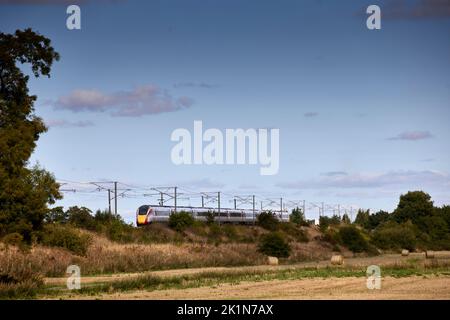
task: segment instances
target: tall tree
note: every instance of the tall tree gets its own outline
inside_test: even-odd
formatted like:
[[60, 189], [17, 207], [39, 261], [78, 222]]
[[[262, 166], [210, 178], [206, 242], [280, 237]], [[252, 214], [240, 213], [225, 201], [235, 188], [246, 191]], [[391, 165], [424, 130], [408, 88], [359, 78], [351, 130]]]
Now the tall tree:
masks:
[[398, 205], [393, 214], [393, 219], [398, 222], [405, 222], [409, 220], [415, 224], [419, 224], [423, 218], [431, 216], [433, 214], [434, 208], [430, 195], [422, 191], [412, 191], [400, 196], [400, 200]]
[[367, 229], [370, 216], [370, 210], [368, 210], [358, 209], [358, 211], [355, 220], [355, 224], [357, 224]]
[[44, 76], [50, 77], [51, 65], [55, 60], [59, 60], [59, 54], [51, 47], [49, 39], [34, 32], [30, 28], [23, 31], [18, 30], [13, 34], [0, 33], [0, 227], [0, 235], [13, 232], [21, 233], [26, 240], [30, 241], [32, 232], [41, 228], [44, 217], [48, 210], [47, 205], [53, 203], [60, 198], [59, 186], [51, 174], [37, 166], [29, 169], [28, 161], [35, 148], [40, 135], [47, 130], [41, 118], [37, 117], [34, 112], [34, 103], [37, 96], [29, 95], [28, 84], [29, 76], [24, 74], [20, 66], [27, 64], [31, 66], [32, 73], [35, 77]]

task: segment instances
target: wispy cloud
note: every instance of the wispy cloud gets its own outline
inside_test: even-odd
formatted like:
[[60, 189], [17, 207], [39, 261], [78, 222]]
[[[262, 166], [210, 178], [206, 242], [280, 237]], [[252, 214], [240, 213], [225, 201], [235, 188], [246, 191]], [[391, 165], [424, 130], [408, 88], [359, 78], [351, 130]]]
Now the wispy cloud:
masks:
[[394, 185], [415, 185], [426, 186], [433, 185], [450, 186], [450, 174], [442, 172], [428, 170], [422, 171], [392, 171], [384, 173], [372, 174], [352, 174], [322, 177], [322, 178], [279, 183], [276, 186], [287, 189], [313, 189], [336, 188], [376, 188]]
[[326, 172], [322, 173], [322, 175], [331, 177], [336, 176], [344, 176], [348, 175], [348, 173], [343, 171], [328, 171], [330, 172]]
[[218, 85], [214, 84], [207, 83], [203, 82], [180, 82], [175, 84], [174, 83], [174, 88], [181, 88], [185, 87], [198, 88], [203, 88], [210, 89], [219, 87]]
[[87, 127], [94, 126], [94, 123], [90, 121], [79, 121], [73, 122], [65, 120], [57, 119], [59, 120], [49, 120], [45, 121], [45, 123], [48, 127], [52, 128], [53, 127], [60, 127], [64, 128], [77, 127], [82, 128]]
[[319, 113], [315, 112], [306, 112], [305, 114], [304, 112], [304, 117], [315, 117], [319, 115]]
[[154, 85], [143, 85], [128, 91], [119, 91], [111, 93], [105, 93], [96, 89], [81, 89], [72, 91], [70, 94], [60, 97], [55, 101], [49, 102], [58, 110], [69, 110], [73, 112], [109, 112], [112, 116], [125, 117], [136, 117], [144, 115], [172, 112], [188, 108], [194, 103], [192, 99], [184, 96], [176, 98], [172, 97], [168, 92]]
[[433, 138], [434, 136], [428, 131], [408, 131], [399, 134], [396, 136], [388, 138], [388, 140], [400, 140], [415, 141]]

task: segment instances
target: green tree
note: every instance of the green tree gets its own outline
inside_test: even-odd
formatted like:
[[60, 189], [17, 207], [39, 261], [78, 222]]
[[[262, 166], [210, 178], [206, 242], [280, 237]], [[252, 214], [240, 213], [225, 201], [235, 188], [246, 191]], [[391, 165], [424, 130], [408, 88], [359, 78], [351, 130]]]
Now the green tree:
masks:
[[58, 206], [53, 208], [49, 210], [45, 217], [45, 222], [48, 223], [60, 223], [62, 224], [68, 222], [68, 216], [66, 212], [62, 206]]
[[449, 205], [445, 205], [445, 206], [439, 208], [435, 208], [435, 211], [437, 215], [438, 215], [445, 220], [447, 225], [450, 231], [450, 207]]
[[0, 33], [0, 222], [2, 234], [17, 232], [21, 234], [26, 241], [30, 241], [33, 231], [40, 230], [48, 210], [47, 204], [53, 204], [55, 200], [61, 198], [58, 185], [51, 174], [36, 166], [32, 168], [28, 168], [28, 161], [35, 148], [38, 137], [47, 130], [42, 120], [34, 114], [34, 103], [36, 96], [29, 95], [27, 84], [30, 77], [23, 73], [21, 67], [26, 64], [30, 64], [32, 72], [35, 77], [50, 75], [51, 66], [54, 60], [58, 60], [59, 56], [50, 45], [50, 40], [34, 32], [30, 28], [23, 31], [18, 30], [13, 34]]
[[342, 217], [342, 222], [345, 224], [351, 224], [351, 221], [348, 215], [346, 214], [345, 213]]
[[330, 226], [336, 226], [340, 225], [341, 221], [340, 217], [337, 215], [333, 215], [332, 217], [322, 216], [319, 217], [319, 227], [322, 232], [325, 232], [328, 228]]
[[392, 217], [396, 222], [401, 223], [405, 222], [409, 220], [420, 227], [420, 222], [421, 218], [426, 217], [432, 215], [434, 210], [433, 203], [431, 199], [430, 195], [422, 191], [413, 191], [400, 196], [400, 200], [398, 205], [396, 209], [393, 213]]
[[373, 235], [373, 240], [374, 244], [380, 248], [385, 249], [403, 249], [414, 250], [416, 246], [416, 237], [417, 229], [410, 221], [400, 224], [394, 221], [388, 221], [376, 229]]
[[377, 228], [380, 225], [388, 221], [389, 220], [391, 215], [388, 212], [380, 210], [381, 211], [376, 212], [375, 214], [369, 215], [368, 223], [366, 228], [369, 230], [373, 230]]
[[367, 229], [369, 224], [370, 214], [370, 210], [366, 210], [360, 209], [358, 211], [354, 223], [362, 227]]
[[77, 227], [86, 229], [91, 230], [95, 230], [96, 224], [94, 217], [92, 216], [92, 212], [89, 208], [83, 207], [73, 206], [68, 209], [66, 213], [68, 217], [68, 222], [73, 225]]
[[291, 222], [292, 222], [298, 225], [308, 225], [305, 218], [303, 211], [299, 208], [297, 207], [293, 209], [289, 218]]

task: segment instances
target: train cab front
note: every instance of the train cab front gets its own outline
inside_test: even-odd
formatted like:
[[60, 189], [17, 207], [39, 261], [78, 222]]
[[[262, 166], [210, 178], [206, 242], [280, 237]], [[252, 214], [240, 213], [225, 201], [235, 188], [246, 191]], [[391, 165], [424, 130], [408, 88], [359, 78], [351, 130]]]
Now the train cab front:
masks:
[[137, 226], [141, 226], [149, 224], [151, 222], [150, 215], [150, 210], [151, 212], [150, 206], [146, 205], [143, 205], [138, 208], [136, 216], [136, 222]]

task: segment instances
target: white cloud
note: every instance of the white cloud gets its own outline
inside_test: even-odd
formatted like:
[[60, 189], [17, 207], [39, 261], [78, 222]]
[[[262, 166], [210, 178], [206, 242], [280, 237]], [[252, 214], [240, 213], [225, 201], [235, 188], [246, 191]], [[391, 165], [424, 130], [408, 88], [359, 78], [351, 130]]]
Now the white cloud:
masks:
[[104, 93], [96, 89], [83, 89], [75, 90], [65, 96], [60, 97], [55, 101], [49, 103], [57, 110], [69, 110], [73, 112], [109, 112], [112, 116], [125, 117], [137, 117], [145, 115], [176, 111], [190, 107], [193, 103], [192, 99], [184, 96], [176, 98], [172, 97], [168, 92], [154, 85], [143, 85], [128, 91], [118, 91], [111, 93]]
[[428, 139], [433, 138], [433, 135], [428, 131], [409, 131], [398, 134], [397, 136], [396, 136], [388, 138], [388, 140], [401, 140], [414, 141]]
[[287, 189], [312, 189], [335, 188], [377, 188], [389, 186], [421, 186], [425, 187], [430, 186], [450, 186], [450, 174], [441, 172], [428, 170], [422, 171], [392, 171], [384, 173], [372, 174], [356, 174], [328, 176], [317, 179], [302, 180], [278, 183], [276, 186]]
[[59, 119], [54, 119], [56, 120], [51, 120], [45, 121], [45, 123], [48, 127], [52, 128], [53, 127], [60, 127], [64, 128], [77, 127], [82, 128], [87, 127], [94, 126], [94, 123], [90, 121], [79, 121], [73, 122], [65, 120]]

